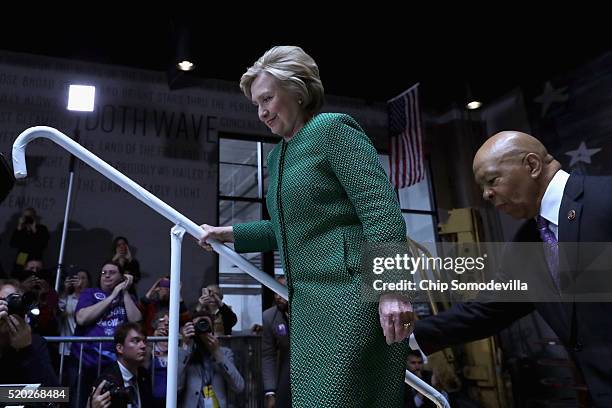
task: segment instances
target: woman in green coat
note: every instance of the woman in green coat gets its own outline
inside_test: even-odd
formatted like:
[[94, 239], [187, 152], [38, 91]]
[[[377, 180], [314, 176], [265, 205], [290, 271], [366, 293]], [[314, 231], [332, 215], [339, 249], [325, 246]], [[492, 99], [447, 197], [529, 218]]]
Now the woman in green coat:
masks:
[[411, 304], [399, 295], [383, 294], [378, 302], [369, 302], [362, 297], [362, 272], [359, 265], [361, 246], [368, 243], [400, 243], [405, 241], [406, 229], [396, 196], [379, 161], [375, 148], [356, 121], [346, 114], [319, 113], [324, 97], [317, 63], [299, 47], [284, 46], [271, 48], [242, 76], [240, 86], [246, 97], [257, 106], [259, 119], [283, 139], [268, 155], [269, 185], [266, 197], [267, 208], [271, 219], [226, 227], [201, 226], [207, 231], [200, 244], [206, 247], [208, 237], [233, 243], [237, 252], [259, 252], [279, 250], [288, 284], [290, 319], [290, 374], [293, 406], [298, 408], [401, 407], [403, 400], [403, 383], [407, 346], [402, 340], [409, 335], [413, 318]]

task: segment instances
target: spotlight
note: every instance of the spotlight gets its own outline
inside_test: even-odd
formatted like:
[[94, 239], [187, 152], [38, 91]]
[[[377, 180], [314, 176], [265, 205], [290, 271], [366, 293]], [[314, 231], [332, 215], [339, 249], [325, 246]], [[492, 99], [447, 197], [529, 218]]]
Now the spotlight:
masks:
[[466, 108], [469, 110], [474, 110], [479, 108], [482, 106], [482, 102], [475, 100], [472, 101], [466, 104]]
[[177, 68], [182, 71], [191, 71], [195, 69], [195, 64], [187, 60], [183, 60], [183, 61], [177, 63]]
[[73, 111], [78, 111], [91, 112], [94, 110], [95, 90], [95, 86], [75, 85], [69, 85], [69, 92], [67, 109]]

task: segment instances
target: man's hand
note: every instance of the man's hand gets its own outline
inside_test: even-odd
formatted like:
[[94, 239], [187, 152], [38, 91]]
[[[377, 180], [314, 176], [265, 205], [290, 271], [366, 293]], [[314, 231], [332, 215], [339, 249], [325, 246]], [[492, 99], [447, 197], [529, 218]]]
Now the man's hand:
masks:
[[383, 294], [379, 300], [379, 311], [380, 323], [388, 345], [396, 342], [400, 342], [409, 336], [414, 328], [415, 317], [413, 311], [411, 303], [404, 296], [397, 294]]
[[107, 408], [111, 406], [111, 400], [110, 391], [106, 391], [104, 394], [100, 394], [103, 387], [107, 380], [103, 380], [98, 386], [95, 390], [92, 396], [90, 396], [91, 402], [91, 408]]
[[30, 326], [27, 324], [23, 318], [15, 315], [9, 315], [8, 318], [9, 338], [9, 342], [12, 347], [17, 350], [22, 349], [31, 345], [32, 341], [32, 335]]
[[270, 394], [265, 396], [265, 408], [275, 408], [276, 403], [276, 399], [275, 394]]

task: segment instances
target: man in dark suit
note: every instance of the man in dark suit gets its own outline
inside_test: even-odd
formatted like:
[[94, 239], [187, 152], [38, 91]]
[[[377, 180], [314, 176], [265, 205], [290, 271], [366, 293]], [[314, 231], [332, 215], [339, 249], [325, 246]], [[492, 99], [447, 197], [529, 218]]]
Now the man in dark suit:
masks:
[[[285, 408], [291, 406], [291, 395], [289, 373], [290, 369], [289, 362], [289, 343], [288, 308], [288, 302], [276, 293], [274, 295], [275, 305], [267, 309], [263, 313], [262, 354], [262, 370], [265, 398], [265, 408]], [[277, 277], [277, 281], [283, 285], [287, 285], [285, 275]]]
[[[127, 322], [117, 327], [114, 336], [114, 340], [117, 357], [117, 361], [109, 365], [98, 379], [96, 389], [90, 397], [91, 405], [86, 405], [94, 408], [143, 408], [153, 406], [153, 402], [151, 386], [151, 379], [149, 373], [142, 367], [146, 360], [146, 336], [141, 325], [135, 322]], [[101, 392], [111, 384], [119, 392], [111, 391]]]
[[[559, 242], [610, 242], [612, 238], [612, 177], [595, 177], [570, 175], [562, 170], [559, 162], [552, 157], [538, 140], [527, 134], [511, 131], [496, 134], [486, 141], [476, 154], [472, 165], [476, 181], [483, 188], [483, 196], [499, 210], [517, 219], [527, 219], [515, 237], [514, 242], [543, 242], [553, 247]], [[420, 347], [427, 355], [449, 346], [491, 336], [536, 309], [563, 343], [584, 379], [594, 407], [612, 407], [612, 371], [609, 366], [612, 359], [612, 333], [607, 322], [612, 313], [612, 303], [560, 302], [535, 302], [513, 303], [479, 301], [454, 305], [450, 310], [417, 322], [414, 333], [410, 340], [412, 348]], [[559, 269], [559, 254], [544, 250], [549, 280], [557, 288], [562, 288], [565, 277]], [[579, 264], [573, 271], [574, 275], [581, 272]]]

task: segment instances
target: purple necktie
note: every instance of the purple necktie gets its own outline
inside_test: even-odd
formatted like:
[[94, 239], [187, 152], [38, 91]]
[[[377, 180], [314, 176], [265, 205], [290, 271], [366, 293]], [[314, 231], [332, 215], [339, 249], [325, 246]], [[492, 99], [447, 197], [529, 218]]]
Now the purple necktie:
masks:
[[537, 220], [537, 226], [542, 240], [544, 244], [544, 253], [550, 274], [557, 289], [560, 289], [560, 278], [558, 261], [559, 257], [558, 248], [558, 241], [554, 233], [550, 230], [549, 226], [550, 224], [548, 220], [538, 215]]

